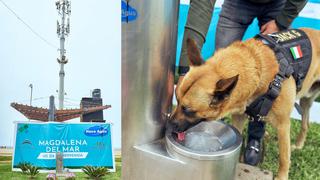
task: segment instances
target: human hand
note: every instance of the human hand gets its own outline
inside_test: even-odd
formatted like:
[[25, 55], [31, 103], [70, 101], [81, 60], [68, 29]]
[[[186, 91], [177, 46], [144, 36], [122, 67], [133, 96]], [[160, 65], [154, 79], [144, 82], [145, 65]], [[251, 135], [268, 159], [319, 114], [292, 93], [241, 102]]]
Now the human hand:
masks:
[[270, 21], [265, 24], [261, 26], [260, 33], [265, 34], [263, 35], [268, 34], [269, 34], [277, 32], [280, 30], [277, 25], [275, 21], [276, 20], [272, 20]]

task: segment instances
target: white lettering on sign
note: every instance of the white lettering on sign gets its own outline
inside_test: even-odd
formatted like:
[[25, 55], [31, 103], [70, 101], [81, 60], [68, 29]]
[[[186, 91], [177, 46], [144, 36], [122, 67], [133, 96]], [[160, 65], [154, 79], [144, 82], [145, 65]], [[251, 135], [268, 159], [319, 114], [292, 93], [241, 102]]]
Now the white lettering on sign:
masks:
[[[66, 159], [85, 159], [87, 157], [88, 153], [89, 152], [78, 152], [72, 153], [68, 152], [70, 153], [63, 153], [63, 158]], [[49, 160], [52, 159], [56, 159], [56, 153], [40, 153], [37, 158], [38, 159], [45, 159]]]
[[87, 144], [86, 140], [76, 140], [72, 139], [70, 140], [39, 140], [39, 146], [59, 146], [61, 145], [66, 146], [83, 145], [87, 145]]
[[86, 146], [88, 145], [86, 141], [87, 140], [78, 140], [72, 139], [70, 140], [39, 140], [38, 145], [41, 146], [45, 146], [45, 149], [46, 153], [66, 152], [80, 152], [80, 147], [82, 146]]

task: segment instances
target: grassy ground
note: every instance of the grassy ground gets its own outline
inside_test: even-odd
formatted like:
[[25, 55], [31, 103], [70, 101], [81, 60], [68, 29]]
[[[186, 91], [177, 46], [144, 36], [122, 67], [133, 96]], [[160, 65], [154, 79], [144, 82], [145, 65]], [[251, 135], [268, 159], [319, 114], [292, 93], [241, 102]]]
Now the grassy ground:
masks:
[[[300, 150], [296, 150], [291, 153], [291, 166], [289, 176], [290, 179], [295, 180], [320, 180], [320, 124], [311, 123], [309, 127], [310, 127], [308, 133], [306, 142], [304, 147]], [[268, 169], [276, 173], [278, 166], [278, 148], [276, 132], [271, 126], [268, 126], [267, 129], [269, 135], [265, 137], [265, 143], [266, 151], [264, 162], [259, 166], [264, 169]], [[295, 120], [291, 120], [291, 143], [296, 143], [296, 138], [300, 130], [301, 121]]]
[[[23, 174], [19, 172], [11, 172], [11, 157], [0, 157], [0, 180], [23, 180], [28, 179], [28, 176]], [[120, 180], [121, 170], [121, 160], [120, 158], [116, 158], [116, 172], [114, 173], [110, 173], [109, 175], [105, 176], [104, 180]], [[34, 179], [38, 180], [42, 180], [46, 179], [47, 173], [41, 173]], [[77, 180], [78, 179], [88, 179], [85, 173], [76, 173]]]

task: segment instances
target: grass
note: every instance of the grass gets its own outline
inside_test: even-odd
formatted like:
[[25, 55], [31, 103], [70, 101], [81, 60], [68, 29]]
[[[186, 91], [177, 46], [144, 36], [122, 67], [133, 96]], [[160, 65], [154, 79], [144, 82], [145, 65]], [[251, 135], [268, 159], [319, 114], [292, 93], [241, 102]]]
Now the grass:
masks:
[[[295, 180], [295, 179], [300, 180], [315, 180], [320, 179], [320, 164], [319, 166], [320, 160], [320, 124], [310, 123], [309, 129], [306, 142], [304, 147], [300, 150], [296, 150], [291, 153], [291, 165], [289, 173], [289, 178]], [[264, 162], [260, 166], [261, 168], [271, 170], [276, 174], [278, 167], [278, 146], [276, 132], [269, 124], [267, 130], [269, 135], [265, 137], [265, 155]], [[301, 125], [301, 121], [295, 120], [291, 120], [291, 142], [292, 144], [296, 142], [296, 138], [300, 130]]]
[[[28, 179], [28, 176], [23, 174], [20, 172], [12, 172], [11, 169], [11, 162], [8, 162], [8, 157], [0, 157], [0, 180], [23, 180]], [[115, 173], [111, 173], [104, 177], [103, 179], [106, 180], [120, 180], [121, 172], [121, 158], [116, 158], [116, 171]], [[88, 179], [86, 174], [82, 173], [75, 173], [76, 175], [76, 179]], [[47, 173], [41, 173], [34, 179], [38, 180], [42, 180], [46, 179]]]
[[0, 162], [3, 161], [11, 161], [12, 160], [12, 156], [0, 156]]

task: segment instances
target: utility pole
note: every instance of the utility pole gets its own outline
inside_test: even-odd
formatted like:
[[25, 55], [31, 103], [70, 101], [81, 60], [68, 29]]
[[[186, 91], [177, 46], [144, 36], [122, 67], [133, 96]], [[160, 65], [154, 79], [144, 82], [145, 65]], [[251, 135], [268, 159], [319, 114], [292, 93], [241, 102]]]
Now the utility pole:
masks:
[[70, 32], [70, 22], [69, 17], [71, 13], [71, 4], [69, 0], [57, 0], [56, 3], [57, 10], [61, 18], [60, 23], [58, 20], [57, 23], [57, 33], [60, 40], [60, 50], [59, 48], [60, 54], [60, 58], [57, 58], [58, 63], [60, 64], [59, 79], [59, 109], [63, 109], [64, 97], [65, 93], [64, 88], [64, 78], [65, 74], [64, 70], [64, 66], [68, 61], [66, 57], [66, 51], [64, 46], [65, 44], [65, 38]]

